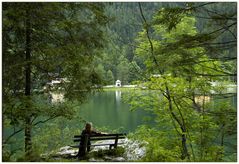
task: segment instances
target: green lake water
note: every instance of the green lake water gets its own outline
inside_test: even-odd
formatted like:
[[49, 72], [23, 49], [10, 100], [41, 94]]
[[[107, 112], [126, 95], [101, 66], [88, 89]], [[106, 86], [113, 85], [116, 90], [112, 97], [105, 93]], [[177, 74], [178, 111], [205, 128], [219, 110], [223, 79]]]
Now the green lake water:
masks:
[[79, 113], [84, 119], [91, 122], [97, 127], [104, 127], [110, 130], [119, 130], [123, 132], [133, 132], [140, 125], [145, 123], [151, 125], [153, 125], [153, 120], [149, 120], [146, 118], [154, 118], [155, 116], [147, 111], [140, 109], [132, 111], [131, 112], [129, 104], [123, 102], [122, 100], [122, 96], [124, 96], [124, 91], [120, 91], [115, 90], [117, 91], [111, 91], [101, 92], [96, 94], [85, 104], [83, 104]]

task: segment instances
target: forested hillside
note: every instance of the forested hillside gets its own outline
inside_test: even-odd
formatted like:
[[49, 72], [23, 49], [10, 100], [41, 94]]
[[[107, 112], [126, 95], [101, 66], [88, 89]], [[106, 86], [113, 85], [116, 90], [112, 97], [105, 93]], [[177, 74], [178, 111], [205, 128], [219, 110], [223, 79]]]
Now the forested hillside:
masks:
[[[143, 60], [134, 55], [134, 52], [137, 47], [136, 40], [139, 32], [141, 31], [145, 24], [141, 15], [138, 3], [134, 2], [122, 3], [111, 3], [107, 4], [106, 11], [107, 14], [114, 19], [108, 25], [107, 30], [110, 40], [107, 48], [97, 63], [97, 71], [102, 75], [105, 80], [106, 84], [111, 85], [118, 79], [122, 81], [123, 84], [129, 84], [140, 78], [138, 74], [146, 69]], [[234, 72], [235, 70], [236, 47], [235, 38], [236, 26], [233, 22], [233, 20], [227, 20], [219, 17], [226, 17], [235, 14], [236, 8], [233, 3], [218, 3], [212, 4], [208, 4], [196, 9], [193, 14], [196, 20], [196, 28], [199, 33], [205, 33], [209, 31], [216, 31], [215, 27], [218, 27], [219, 32], [215, 33], [215, 41], [218, 42], [210, 46], [211, 50], [208, 54], [212, 58], [221, 58], [221, 60], [225, 60], [234, 65]], [[156, 3], [141, 3], [142, 8], [145, 18], [150, 26], [153, 22], [152, 18], [156, 12], [163, 8], [175, 8], [171, 13], [177, 15], [181, 8], [185, 7], [186, 3], [177, 2], [173, 3], [154, 2]], [[229, 27], [223, 27], [226, 22]], [[176, 19], [176, 16], [175, 16], [170, 19]], [[233, 74], [231, 78], [235, 80]], [[149, 29], [151, 33], [153, 29]], [[220, 52], [219, 51], [218, 47], [220, 47]], [[190, 5], [194, 5], [192, 2]], [[232, 21], [231, 23], [227, 21]]]

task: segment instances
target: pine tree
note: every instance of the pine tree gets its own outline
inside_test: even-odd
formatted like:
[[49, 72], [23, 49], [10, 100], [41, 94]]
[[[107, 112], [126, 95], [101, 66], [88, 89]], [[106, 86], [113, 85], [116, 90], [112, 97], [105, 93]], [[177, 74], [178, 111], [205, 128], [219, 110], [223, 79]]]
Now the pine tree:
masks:
[[[3, 96], [3, 121], [7, 123], [10, 119], [10, 125], [14, 125], [14, 132], [4, 139], [4, 145], [16, 134], [25, 130], [25, 151], [26, 160], [30, 160], [32, 152], [32, 143], [31, 138], [32, 128], [38, 124], [60, 116], [71, 117], [73, 110], [67, 108], [67, 104], [58, 105], [38, 106], [36, 90], [41, 90], [46, 83], [56, 78], [63, 78], [67, 79], [61, 87], [65, 94], [65, 99], [71, 100], [76, 98], [81, 101], [85, 100], [87, 94], [91, 91], [93, 86], [101, 83], [99, 76], [95, 73], [93, 64], [94, 56], [98, 55], [103, 48], [105, 40], [103, 27], [108, 22], [108, 18], [104, 14], [104, 4], [100, 3], [42, 3], [38, 2], [34, 3], [12, 3], [4, 2], [3, 5]], [[47, 103], [47, 96], [42, 95], [42, 99]], [[39, 121], [40, 117], [47, 119]]]

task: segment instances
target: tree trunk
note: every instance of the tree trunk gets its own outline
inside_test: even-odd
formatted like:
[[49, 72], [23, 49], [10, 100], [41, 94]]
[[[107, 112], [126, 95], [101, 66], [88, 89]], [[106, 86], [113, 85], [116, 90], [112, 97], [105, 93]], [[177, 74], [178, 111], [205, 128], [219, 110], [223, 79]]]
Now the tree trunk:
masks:
[[[223, 148], [224, 144], [224, 136], [225, 138], [224, 128], [225, 124], [222, 124], [221, 131], [221, 145]], [[223, 153], [223, 151], [221, 151], [218, 156], [219, 156], [218, 159], [220, 161], [222, 161]]]
[[27, 160], [31, 155], [32, 151], [31, 133], [31, 117], [27, 116], [26, 115], [25, 124], [25, 156]]
[[222, 124], [221, 131], [221, 146], [224, 146], [224, 128], [225, 124]]
[[28, 8], [26, 8], [26, 23], [25, 34], [26, 39], [25, 56], [26, 63], [25, 70], [25, 96], [29, 97], [26, 105], [26, 110], [27, 110], [25, 118], [25, 157], [28, 158], [30, 157], [32, 149], [31, 138], [31, 115], [29, 110], [31, 107], [30, 103], [31, 89], [31, 25], [30, 14]]
[[173, 108], [172, 101], [168, 87], [166, 85], [167, 100], [168, 98], [169, 105], [169, 109], [172, 116], [178, 124], [180, 126], [182, 135], [182, 153], [181, 158], [182, 160], [186, 158], [186, 156], [189, 160], [190, 158], [190, 156], [188, 152], [187, 145], [186, 130], [185, 124], [177, 117], [173, 111]]
[[186, 135], [185, 133], [187, 132], [183, 130], [182, 139], [182, 149], [183, 147], [181, 159], [185, 159], [187, 157], [189, 160], [190, 158], [190, 156], [188, 152], [187, 145], [186, 140], [187, 142]]

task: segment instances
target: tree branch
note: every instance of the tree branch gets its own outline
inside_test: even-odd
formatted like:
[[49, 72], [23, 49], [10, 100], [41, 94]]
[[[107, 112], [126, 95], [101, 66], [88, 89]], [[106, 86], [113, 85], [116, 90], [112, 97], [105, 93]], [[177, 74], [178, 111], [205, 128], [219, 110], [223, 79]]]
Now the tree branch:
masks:
[[[3, 140], [3, 144], [5, 144], [15, 135], [19, 133], [25, 129], [26, 128], [22, 128], [14, 132], [9, 136], [7, 138], [4, 142]], [[41, 121], [39, 121], [33, 124], [33, 126], [35, 126], [41, 123], [44, 123], [57, 117], [58, 116], [55, 116], [51, 117], [45, 120]]]
[[26, 128], [22, 128], [18, 130], [13, 132], [9, 137], [8, 135], [8, 137], [4, 142], [3, 140], [3, 144], [5, 144], [15, 135], [19, 133], [25, 129]]
[[157, 61], [154, 55], [154, 51], [153, 44], [151, 40], [149, 35], [148, 24], [142, 10], [141, 4], [142, 3], [138, 2], [139, 7], [141, 16], [142, 17], [145, 24], [145, 28], [148, 40], [150, 44], [151, 52], [153, 59], [153, 60], [157, 66], [159, 66]]
[[47, 119], [42, 121], [42, 120], [37, 122], [32, 125], [35, 126], [41, 123], [44, 123], [57, 117], [59, 116], [54, 116]]
[[[220, 31], [226, 28], [225, 27], [224, 25], [223, 27], [211, 32], [207, 33], [207, 35], [211, 35]], [[236, 22], [233, 23], [227, 26], [227, 29], [237, 24]]]
[[214, 2], [209, 2], [196, 6], [195, 6], [190, 9], [196, 9], [207, 5], [214, 4], [216, 3]]

